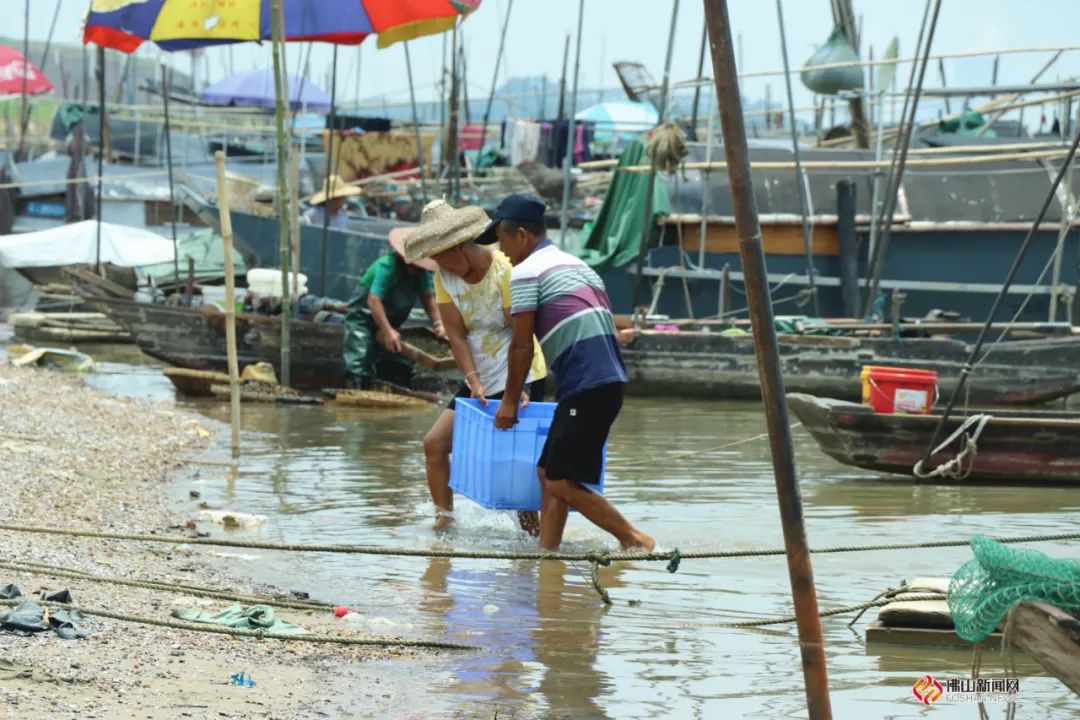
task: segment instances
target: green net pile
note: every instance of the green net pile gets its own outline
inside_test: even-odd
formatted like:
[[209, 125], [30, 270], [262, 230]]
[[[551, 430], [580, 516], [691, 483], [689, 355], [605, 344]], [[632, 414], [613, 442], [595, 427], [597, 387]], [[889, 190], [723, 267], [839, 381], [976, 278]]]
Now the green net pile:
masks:
[[1015, 605], [1022, 602], [1043, 602], [1073, 613], [1080, 611], [1080, 561], [1051, 558], [1040, 552], [1028, 549], [1008, 547], [988, 537], [976, 536], [970, 541], [975, 557], [961, 566], [951, 579], [947, 598], [957, 635], [970, 642], [978, 642], [992, 633]]

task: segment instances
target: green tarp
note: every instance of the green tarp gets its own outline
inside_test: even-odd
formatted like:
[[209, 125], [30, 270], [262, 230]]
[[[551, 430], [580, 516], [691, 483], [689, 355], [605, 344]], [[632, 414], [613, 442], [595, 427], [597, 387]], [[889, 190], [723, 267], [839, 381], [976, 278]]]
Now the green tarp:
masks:
[[[641, 240], [643, 217], [643, 210], [650, 174], [623, 172], [616, 170], [602, 205], [584, 246], [577, 254], [596, 271], [601, 273], [613, 267], [620, 267], [636, 261]], [[653, 217], [670, 214], [671, 209], [665, 179], [657, 174], [655, 181], [653, 200]], [[644, 142], [633, 140], [620, 156], [618, 168], [647, 164]]]
[[[191, 233], [184, 237], [178, 238], [178, 252], [180, 283], [187, 277], [188, 257], [194, 259], [194, 276], [199, 279], [216, 279], [224, 276], [223, 239], [211, 229], [203, 229]], [[153, 277], [157, 284], [170, 283], [174, 280], [176, 267], [172, 261], [141, 267], [144, 273]], [[237, 275], [244, 275], [247, 269], [242, 256], [234, 247], [233, 257], [234, 271]]]
[[211, 624], [246, 630], [260, 630], [271, 633], [290, 634], [307, 634], [307, 630], [298, 625], [277, 619], [272, 608], [265, 605], [252, 605], [246, 608], [240, 605], [233, 605], [216, 614], [205, 613], [196, 609], [184, 608], [176, 608], [172, 614], [178, 619], [190, 622]]

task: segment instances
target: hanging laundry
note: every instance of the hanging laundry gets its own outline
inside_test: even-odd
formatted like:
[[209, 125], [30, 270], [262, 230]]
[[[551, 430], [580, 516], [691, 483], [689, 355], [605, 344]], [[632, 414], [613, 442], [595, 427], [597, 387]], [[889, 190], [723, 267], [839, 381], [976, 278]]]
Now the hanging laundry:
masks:
[[516, 167], [526, 162], [535, 162], [538, 154], [541, 134], [541, 128], [537, 123], [524, 120], [519, 120], [514, 122], [510, 132], [509, 146], [510, 150], [510, 162], [512, 166]]

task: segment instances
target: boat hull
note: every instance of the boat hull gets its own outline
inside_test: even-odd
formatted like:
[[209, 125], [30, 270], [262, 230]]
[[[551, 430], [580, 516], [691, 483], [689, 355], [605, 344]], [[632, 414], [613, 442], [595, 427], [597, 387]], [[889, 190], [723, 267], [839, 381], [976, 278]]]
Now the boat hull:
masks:
[[[939, 416], [879, 414], [862, 405], [797, 393], [788, 394], [788, 406], [826, 455], [844, 464], [872, 471], [913, 476], [914, 467], [931, 442]], [[1080, 414], [1047, 412], [990, 411], [994, 416], [985, 426], [978, 439], [977, 450], [970, 458], [970, 471], [963, 479], [970, 482], [999, 482], [1080, 483]], [[955, 444], [931, 457], [928, 468], [933, 468], [955, 457], [959, 447]], [[964, 412], [949, 418], [944, 437], [951, 435], [967, 418]], [[936, 477], [934, 482], [949, 482]]]
[[[947, 338], [915, 338], [849, 337], [781, 334], [779, 351], [787, 390], [847, 400], [861, 399], [860, 373], [863, 365], [879, 365], [936, 370], [941, 394], [947, 398], [955, 388], [970, 350], [967, 343]], [[633, 393], [739, 399], [760, 399], [760, 383], [752, 335], [725, 335], [718, 332], [641, 332], [622, 352], [631, 381], [629, 388]], [[1080, 391], [1080, 337], [1066, 337], [1000, 343], [986, 361], [979, 366], [968, 382], [968, 402], [989, 405], [1029, 405], [1043, 403]]]

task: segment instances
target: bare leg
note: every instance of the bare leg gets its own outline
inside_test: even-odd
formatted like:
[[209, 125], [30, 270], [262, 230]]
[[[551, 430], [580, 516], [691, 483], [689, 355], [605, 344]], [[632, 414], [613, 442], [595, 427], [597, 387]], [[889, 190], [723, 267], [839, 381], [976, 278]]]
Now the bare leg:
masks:
[[[594, 524], [615, 536], [624, 549], [643, 549], [651, 552], [655, 546], [655, 539], [637, 529], [603, 496], [568, 480], [545, 480], [545, 491], [560, 501], [563, 505], [573, 507]], [[545, 549], [557, 548], [566, 517], [564, 513], [554, 548], [544, 544]], [[542, 545], [544, 535], [542, 526]]]
[[453, 493], [449, 486], [450, 468], [450, 455], [452, 447], [452, 436], [454, 412], [446, 409], [438, 418], [424, 438], [423, 443], [425, 456], [427, 481], [433, 502], [436, 508], [436, 519], [434, 528], [437, 532], [446, 529], [453, 521]]
[[541, 501], [540, 528], [540, 547], [544, 550], [557, 550], [560, 546], [568, 514], [569, 507], [563, 500], [551, 494], [549, 489], [550, 483], [547, 479], [543, 468], [538, 468], [538, 475], [542, 490]]

